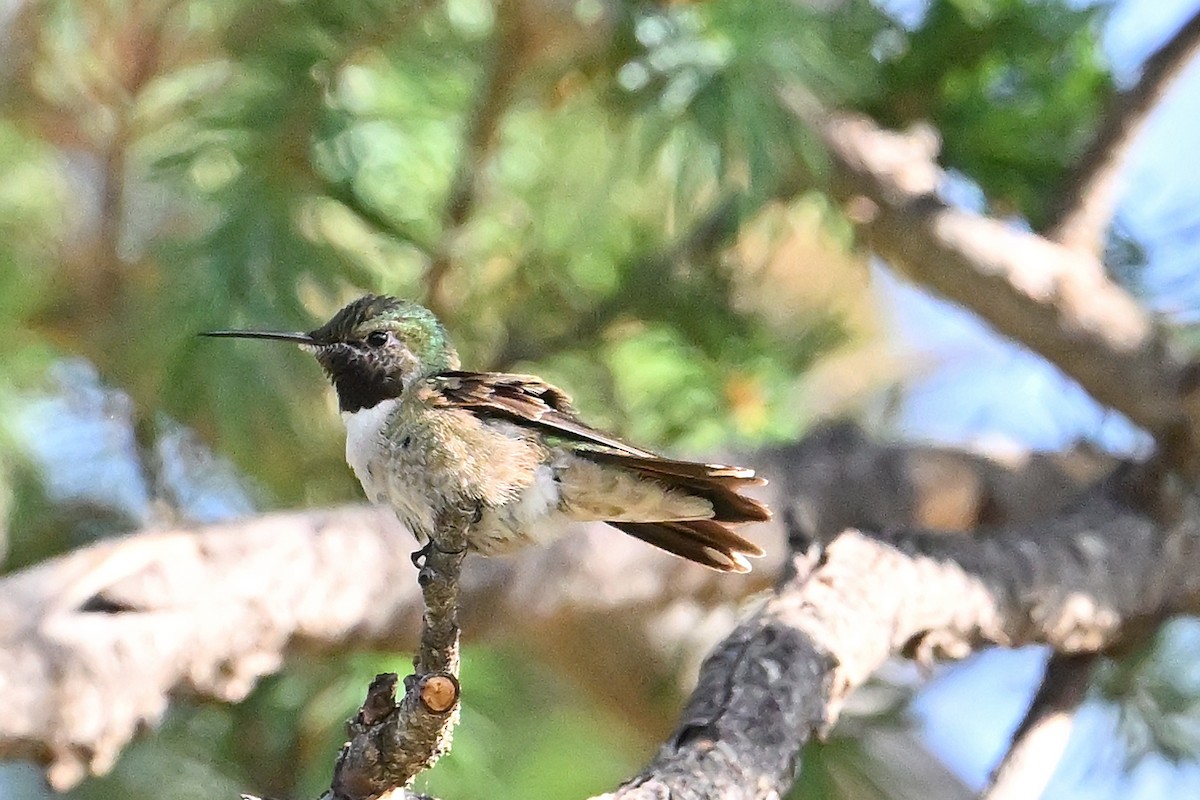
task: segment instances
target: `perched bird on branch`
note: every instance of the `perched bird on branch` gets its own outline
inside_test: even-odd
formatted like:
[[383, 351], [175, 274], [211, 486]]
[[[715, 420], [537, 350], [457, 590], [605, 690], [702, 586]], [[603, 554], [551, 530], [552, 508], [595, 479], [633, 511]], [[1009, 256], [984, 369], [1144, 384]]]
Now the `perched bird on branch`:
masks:
[[582, 423], [564, 392], [531, 375], [460, 371], [458, 356], [438, 319], [425, 307], [392, 297], [368, 295], [347, 305], [324, 325], [308, 333], [215, 330], [204, 335], [294, 342], [314, 354], [334, 385], [347, 432], [346, 457], [371, 501], [391, 506], [426, 548], [438, 545], [436, 520], [444, 509], [468, 509], [475, 518], [467, 533], [469, 549], [488, 555], [554, 539], [568, 520], [602, 521], [656, 547], [722, 572], [746, 572], [761, 549], [731, 529], [730, 525], [770, 519], [768, 507], [740, 491], [766, 482], [748, 468], [667, 459]]

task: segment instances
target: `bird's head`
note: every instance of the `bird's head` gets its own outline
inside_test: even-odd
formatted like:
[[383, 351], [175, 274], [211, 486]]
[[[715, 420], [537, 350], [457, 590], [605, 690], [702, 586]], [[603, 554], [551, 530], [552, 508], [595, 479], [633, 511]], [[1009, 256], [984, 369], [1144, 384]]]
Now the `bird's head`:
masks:
[[351, 412], [373, 407], [383, 400], [396, 397], [415, 379], [458, 367], [458, 357], [441, 324], [432, 312], [420, 305], [388, 296], [367, 295], [342, 308], [327, 323], [308, 333], [256, 331], [215, 331], [204, 334], [210, 336], [263, 339], [294, 342], [314, 354], [337, 390], [341, 410]]

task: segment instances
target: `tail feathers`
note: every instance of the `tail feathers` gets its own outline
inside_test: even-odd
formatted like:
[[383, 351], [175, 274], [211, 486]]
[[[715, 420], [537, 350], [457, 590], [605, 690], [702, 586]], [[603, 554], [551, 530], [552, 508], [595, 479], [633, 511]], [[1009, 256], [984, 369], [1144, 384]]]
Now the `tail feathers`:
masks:
[[763, 555], [761, 548], [738, 535], [714, 520], [692, 520], [688, 521], [654, 522], [608, 522], [613, 526], [632, 536], [659, 548], [712, 569], [724, 572], [745, 573], [752, 569], [746, 557], [757, 557]]
[[643, 457], [605, 451], [580, 449], [577, 455], [592, 461], [628, 469], [660, 483], [706, 499], [713, 505], [713, 520], [733, 523], [765, 521], [771, 519], [771, 512], [762, 502], [738, 493], [741, 489], [767, 484], [765, 479], [757, 477], [752, 469], [716, 464], [707, 464], [652, 457]]

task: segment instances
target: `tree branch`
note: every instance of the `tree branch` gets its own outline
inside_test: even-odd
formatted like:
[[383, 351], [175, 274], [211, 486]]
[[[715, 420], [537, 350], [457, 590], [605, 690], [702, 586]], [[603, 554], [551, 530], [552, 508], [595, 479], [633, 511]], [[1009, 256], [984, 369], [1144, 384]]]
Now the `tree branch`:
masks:
[[[106, 772], [134, 733], [158, 722], [172, 697], [195, 694], [233, 702], [245, 697], [259, 677], [279, 670], [286, 652], [338, 652], [369, 647], [399, 650], [415, 647], [422, 606], [416, 572], [408, 557], [416, 542], [388, 510], [347, 508], [265, 516], [192, 530], [152, 531], [97, 543], [0, 580], [0, 676], [6, 713], [0, 715], [0, 758], [30, 758], [44, 765], [55, 788], [68, 788], [90, 772]], [[765, 572], [728, 579], [657, 552], [599, 524], [547, 548], [531, 548], [514, 559], [469, 559], [462, 580], [462, 626], [474, 639], [501, 635], [522, 640], [567, 668], [624, 670], [634, 676], [613, 695], [634, 706], [675, 673], [679, 651], [712, 646], [713, 629], [664, 631], [660, 620], [680, 603], [696, 618], [764, 587]], [[571, 642], [605, 640], [610, 649], [587, 665], [571, 658]], [[618, 608], [625, 624], [614, 630], [610, 620]]]
[[[144, 532], [81, 549], [0, 580], [0, 676], [6, 713], [0, 715], [0, 758], [30, 758], [46, 766], [52, 785], [65, 789], [91, 772], [105, 772], [136, 731], [156, 724], [172, 698], [190, 693], [233, 702], [245, 697], [259, 677], [279, 669], [286, 652], [336, 652], [369, 647], [400, 650], [414, 646], [422, 605], [409, 555], [415, 541], [387, 510], [347, 508], [265, 516], [203, 528]], [[509, 636], [555, 666], [651, 737], [663, 734], [662, 687], [678, 685], [681, 665], [695, 665], [728, 626], [730, 604], [764, 588], [782, 562], [784, 530], [773, 522], [746, 531], [770, 553], [749, 576], [722, 576], [663, 555], [602, 525], [589, 526], [549, 547], [531, 548], [512, 559], [468, 559], [462, 577], [462, 627], [471, 638]], [[747, 459], [773, 478], [763, 498], [812, 537], [828, 541], [844, 525], [954, 527], [1022, 520], [1054, 513], [1112, 468], [1112, 461], [1085, 450], [1073, 455], [1033, 455], [1008, 464], [953, 450], [872, 443], [854, 426], [842, 424], [822, 427], [802, 443]], [[599, 676], [622, 675], [622, 681], [600, 680]]]
[[1074, 654], [1052, 653], [1049, 658], [1039, 687], [1024, 717], [1012, 735], [1011, 742], [1003, 758], [990, 775], [988, 784], [981, 795], [981, 800], [1024, 800], [1041, 797], [1058, 766], [1069, 740], [1074, 712], [1085, 697], [1097, 659], [1097, 655], [1088, 653]]
[[925, 660], [938, 656], [961, 657], [980, 645], [1048, 644], [1064, 653], [1096, 653], [1117, 644], [1129, 629], [1195, 598], [1195, 577], [1185, 589], [1174, 584], [1197, 566], [1196, 528], [1162, 531], [1150, 519], [1101, 494], [1076, 513], [1046, 525], [1017, 527], [979, 538], [913, 534], [881, 539], [852, 530], [842, 533], [823, 551], [795, 557], [795, 574], [708, 658], [678, 728], [643, 772], [607, 798], [626, 800], [690, 796], [728, 800], [777, 798], [787, 792], [800, 768], [799, 749], [813, 734], [822, 735], [835, 723], [845, 698], [892, 655], [903, 654]]
[[1031, 348], [1072, 377], [1098, 401], [1119, 411], [1154, 435], [1173, 465], [1194, 472], [1199, 459], [1200, 408], [1190, 409], [1181, 366], [1171, 357], [1164, 341], [1145, 311], [1128, 293], [1108, 279], [1099, 260], [1035, 235], [947, 204], [935, 194], [942, 176], [925, 143], [882, 129], [864, 117], [826, 112], [799, 90], [783, 92], [784, 102], [822, 137], [833, 166], [828, 188], [833, 196], [856, 210], [852, 217], [874, 250], [899, 270], [936, 293], [971, 310], [1003, 334]]
[[[1114, 98], [1097, 134], [1069, 176], [1046, 234], [1050, 240], [1100, 259], [1105, 248], [1107, 231], [1117, 202], [1118, 180], [1131, 148], [1149, 116], [1200, 46], [1200, 11], [1144, 63], [1141, 78], [1132, 89]], [[1050, 654], [1040, 684], [1004, 756], [991, 775], [982, 796], [988, 800], [1040, 797], [1051, 779], [1069, 742], [1074, 712], [1086, 696], [1096, 659], [1092, 655]]]
[[1190, 61], [1200, 50], [1200, 11], [1193, 16], [1144, 63], [1141, 78], [1133, 88], [1116, 96], [1107, 112], [1095, 137], [1076, 165], [1064, 188], [1054, 219], [1048, 229], [1048, 238], [1098, 259], [1104, 251], [1107, 230], [1116, 206], [1119, 177], [1134, 141], [1143, 128], [1146, 120]]
[[[1089, 224], [1099, 251], [1111, 211], [1116, 173], [1137, 128], [1200, 39], [1199, 14], [1149, 61], [1141, 82], [1110, 115], [1108, 127], [1099, 134], [1090, 157], [1077, 172], [1076, 195], [1049, 239], [1013, 230], [991, 220], [950, 207], [936, 196], [943, 179], [935, 163], [936, 144], [927, 137], [887, 133], [865, 119], [826, 112], [802, 91], [784, 92], [784, 101], [824, 139], [834, 165], [830, 192], [847, 204], [851, 217], [878, 253], [919, 282], [977, 313], [1001, 332], [1034, 349], [1076, 379], [1100, 401], [1121, 410], [1157, 437], [1160, 463], [1194, 475], [1200, 462], [1197, 437], [1200, 410], [1194, 401], [1196, 371], [1171, 360], [1163, 340], [1134, 299], [1107, 278], [1095, 254], [1082, 246], [1076, 256], [1052, 239], [1076, 236]], [[1013, 770], [1008, 758], [997, 791], [1027, 780], [1015, 794], [1032, 797], [1031, 785], [1048, 781], [1058, 759], [1046, 756], [1056, 744], [1064, 747], [1070, 728], [1068, 707], [1086, 691], [1087, 675], [1054, 658], [1009, 754], [1012, 760], [1036, 750], [1041, 770]], [[1133, 384], [1117, 386], [1127, 376]]]

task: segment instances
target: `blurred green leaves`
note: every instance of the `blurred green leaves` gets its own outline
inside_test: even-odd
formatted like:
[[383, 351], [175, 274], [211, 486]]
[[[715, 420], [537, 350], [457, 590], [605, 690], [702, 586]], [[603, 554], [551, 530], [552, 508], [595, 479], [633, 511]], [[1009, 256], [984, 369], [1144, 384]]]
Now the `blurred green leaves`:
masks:
[[866, 109], [884, 124], [899, 127], [920, 121], [932, 122], [943, 138], [943, 162], [977, 181], [999, 212], [1022, 215], [1036, 228], [1045, 226], [1068, 170], [1088, 143], [1115, 88], [1096, 38], [1106, 10], [1105, 4], [1074, 5], [1043, 0], [933, 0], [921, 24], [913, 31], [894, 30], [880, 42], [886, 44], [879, 90]]
[[[0, 199], [4, 224], [19, 232], [0, 251], [0, 263], [44, 263], [44, 268], [0, 273], [9, 319], [44, 330], [24, 343], [84, 354], [148, 416], [158, 409], [192, 426], [262, 481], [279, 503], [324, 502], [356, 494], [340, 463], [337, 428], [317, 371], [283, 348], [195, 341], [196, 331], [235, 324], [308, 328], [357, 292], [380, 289], [422, 299], [431, 262], [446, 263], [444, 314], [468, 364], [550, 372], [586, 411], [660, 447], [710, 448], [730, 439], [752, 444], [797, 433], [796, 384], [814, 359], [852, 334], [838, 315], [797, 302], [791, 325], [766, 324], [760, 301], [748, 301], [744, 266], [730, 248], [753, 220], [820, 172], [820, 153], [778, 100], [780, 90], [796, 84], [843, 104], [859, 104], [894, 124], [929, 118], [942, 129], [948, 162], [979, 181], [992, 198], [1039, 219], [1111, 88], [1095, 47], [1097, 11], [1044, 2], [937, 2], [910, 32], [862, 0], [827, 6], [784, 0], [697, 3], [593, 2], [537, 18], [518, 1], [286, 3], [114, 3], [101, 12], [75, 1], [28, 9], [20, 22], [36, 36], [17, 60], [0, 157], [18, 171]], [[451, 226], [444, 205], [465, 162], [472, 202], [469, 218]], [[491, 134], [473, 150], [462, 139], [483, 115]], [[499, 106], [481, 105], [480, 91], [503, 74]]]
[[682, 128], [692, 128], [712, 151], [714, 178], [727, 189], [738, 188], [747, 211], [751, 211], [805, 169], [816, 152], [812, 142], [780, 100], [779, 91], [798, 84], [844, 103], [864, 94], [873, 84], [876, 65], [869, 55], [870, 42], [885, 19], [870, 3], [844, 2], [835, 14], [795, 0], [767, 0], [754, 3], [632, 4], [626, 60], [616, 72], [612, 98], [642, 118], [648, 130], [641, 147], [657, 152]]
[[1161, 628], [1151, 640], [1119, 660], [1105, 664], [1099, 675], [1099, 694], [1116, 713], [1118, 734], [1124, 739], [1127, 766], [1131, 767], [1151, 753], [1176, 761], [1194, 761], [1200, 754], [1200, 670], [1196, 667], [1200, 646], [1200, 627], [1194, 619], [1178, 619]]

